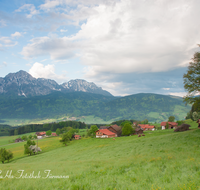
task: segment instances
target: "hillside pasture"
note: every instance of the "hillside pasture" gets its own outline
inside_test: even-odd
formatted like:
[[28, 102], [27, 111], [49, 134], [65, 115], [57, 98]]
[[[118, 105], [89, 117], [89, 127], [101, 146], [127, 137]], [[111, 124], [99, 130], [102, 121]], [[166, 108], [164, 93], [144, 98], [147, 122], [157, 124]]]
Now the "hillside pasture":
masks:
[[[14, 176], [19, 176], [18, 170], [22, 170], [29, 175], [34, 171], [36, 176], [40, 171], [41, 178], [27, 179], [5, 178], [0, 180], [1, 186], [5, 189], [72, 189], [103, 189], [153, 189], [200, 189], [200, 183], [199, 179], [200, 175], [200, 153], [198, 150], [200, 146], [200, 129], [193, 129], [188, 131], [175, 133], [173, 130], [168, 130], [146, 131], [144, 137], [132, 136], [109, 139], [84, 138], [80, 140], [75, 140], [67, 146], [59, 145], [59, 139], [53, 138], [50, 143], [46, 138], [43, 143], [55, 149], [33, 156], [26, 156], [20, 159], [14, 159], [11, 163], [1, 164], [2, 175], [7, 171], [12, 170]], [[46, 175], [45, 170], [51, 170], [52, 176], [69, 176], [69, 178], [51, 178], [43, 179]], [[42, 148], [42, 141], [38, 145]], [[52, 142], [56, 145], [51, 146]]]

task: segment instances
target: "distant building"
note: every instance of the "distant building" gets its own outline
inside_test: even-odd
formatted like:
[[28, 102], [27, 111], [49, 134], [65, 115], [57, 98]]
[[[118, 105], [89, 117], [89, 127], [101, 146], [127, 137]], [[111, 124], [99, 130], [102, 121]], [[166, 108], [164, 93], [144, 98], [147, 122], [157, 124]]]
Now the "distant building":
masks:
[[162, 130], [166, 129], [166, 127], [167, 123], [169, 124], [168, 130], [169, 129], [176, 129], [178, 125], [179, 124], [175, 122], [162, 122], [161, 123]]
[[15, 143], [24, 141], [20, 138], [16, 138], [18, 139], [15, 139]]
[[134, 135], [135, 133], [135, 135], [142, 134], [143, 134], [143, 130], [140, 128], [136, 128], [135, 131]]
[[74, 137], [76, 140], [81, 139], [81, 136], [79, 135], [74, 135]]
[[117, 137], [117, 134], [110, 131], [111, 130], [105, 129], [100, 129], [96, 131], [96, 138], [106, 138]]
[[46, 137], [46, 132], [36, 132], [37, 138], [40, 139], [41, 138]]
[[138, 128], [139, 127], [144, 131], [149, 130], [154, 131], [155, 130], [155, 126], [147, 124], [138, 124]]
[[100, 129], [107, 129], [112, 132], [118, 135], [116, 136], [119, 137], [120, 137], [122, 132], [122, 131], [121, 127], [115, 124], [116, 125], [106, 126], [100, 126]]
[[56, 133], [52, 133], [51, 136], [57, 136], [57, 134]]

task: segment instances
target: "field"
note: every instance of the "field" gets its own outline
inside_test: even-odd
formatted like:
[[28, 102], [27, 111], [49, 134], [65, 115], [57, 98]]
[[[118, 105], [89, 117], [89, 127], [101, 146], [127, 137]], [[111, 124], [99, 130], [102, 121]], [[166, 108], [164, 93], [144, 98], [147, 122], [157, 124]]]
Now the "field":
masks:
[[98, 117], [90, 116], [73, 117], [71, 118], [67, 116], [64, 116], [55, 118], [39, 119], [6, 119], [6, 118], [1, 121], [0, 122], [0, 123], [5, 124], [7, 124], [11, 126], [17, 126], [29, 124], [40, 124], [56, 122], [64, 121], [69, 120], [74, 120], [84, 122], [88, 124], [108, 124], [116, 120], [116, 119], [105, 121], [102, 119]]
[[[199, 150], [200, 144], [200, 131], [197, 127], [197, 123], [186, 121], [192, 125], [192, 129], [185, 132], [174, 133], [173, 130], [159, 130], [152, 132], [145, 132], [145, 137], [130, 136], [111, 139], [106, 139], [84, 138], [80, 140], [73, 141], [67, 146], [63, 146], [59, 141], [59, 137], [53, 138], [48, 138], [39, 141], [39, 146], [44, 150], [43, 153], [33, 156], [25, 156], [21, 157], [14, 151], [15, 159], [9, 163], [4, 164], [0, 164], [0, 169], [2, 173], [0, 176], [5, 177], [6, 173], [12, 171], [13, 178], [9, 176], [0, 180], [1, 186], [4, 189], [70, 189], [74, 190], [79, 189], [136, 189], [166, 189], [170, 190], [175, 189], [200, 189], [200, 154]], [[44, 170], [48, 170], [52, 176], [69, 176], [69, 178], [52, 178], [48, 177]], [[19, 170], [24, 170], [23, 177], [27, 172], [27, 177], [34, 172], [31, 179], [20, 177], [21, 173]], [[20, 143], [15, 143], [18, 148], [10, 147], [5, 148], [15, 151], [21, 146]], [[38, 176], [38, 178], [33, 178], [33, 176]]]

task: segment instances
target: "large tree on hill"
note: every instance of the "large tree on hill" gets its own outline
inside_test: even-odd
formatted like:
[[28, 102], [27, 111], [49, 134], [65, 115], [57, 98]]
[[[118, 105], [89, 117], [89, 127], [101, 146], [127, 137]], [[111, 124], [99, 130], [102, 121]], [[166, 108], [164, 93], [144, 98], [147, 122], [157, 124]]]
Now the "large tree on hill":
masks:
[[9, 160], [13, 158], [13, 153], [11, 151], [7, 151], [5, 148], [1, 148], [0, 151], [0, 160], [4, 165], [4, 163], [7, 159], [9, 163]]
[[90, 128], [90, 130], [88, 132], [88, 136], [95, 136], [96, 134], [97, 129], [98, 131], [98, 127], [96, 125], [92, 125]]
[[59, 141], [61, 142], [66, 145], [64, 146], [67, 146], [67, 144], [70, 140], [71, 136], [71, 134], [67, 132], [63, 134], [62, 135], [62, 139]]
[[29, 148], [31, 145], [35, 145], [35, 141], [30, 141], [32, 140], [28, 139], [26, 144], [24, 144], [24, 154], [28, 154], [32, 155], [34, 152]]
[[[192, 62], [190, 62], [188, 68], [187, 73], [183, 75], [184, 83], [184, 87], [187, 92], [188, 92], [186, 96], [184, 97], [184, 101], [187, 103], [192, 103], [198, 101], [199, 101], [199, 97], [195, 97], [196, 95], [200, 93], [200, 52], [196, 52], [193, 57], [192, 60]], [[198, 46], [200, 46], [199, 44]]]
[[132, 127], [129, 123], [126, 123], [122, 129], [122, 134], [123, 136], [127, 136], [133, 134], [134, 133], [134, 129]]

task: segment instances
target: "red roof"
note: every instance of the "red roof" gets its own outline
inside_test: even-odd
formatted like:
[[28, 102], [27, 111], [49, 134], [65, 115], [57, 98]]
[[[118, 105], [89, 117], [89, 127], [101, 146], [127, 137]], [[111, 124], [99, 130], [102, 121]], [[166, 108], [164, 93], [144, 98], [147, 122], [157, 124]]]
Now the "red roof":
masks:
[[75, 139], [77, 137], [80, 137], [80, 135], [74, 135]]
[[46, 132], [38, 132], [36, 133], [37, 135], [38, 136], [46, 135]]
[[55, 133], [50, 134], [53, 136], [57, 136], [57, 134]]
[[151, 126], [148, 124], [138, 124], [138, 126], [140, 126], [142, 128], [152, 128], [150, 129], [155, 128], [155, 126]]
[[107, 129], [100, 129], [96, 131], [96, 132], [100, 131], [101, 132], [105, 135], [109, 135], [107, 136], [111, 135], [115, 135], [116, 134], [112, 132]]
[[[168, 124], [173, 126], [177, 126], [179, 124], [175, 122], [168, 122]], [[161, 126], [166, 126], [166, 124], [167, 122], [161, 122]]]

